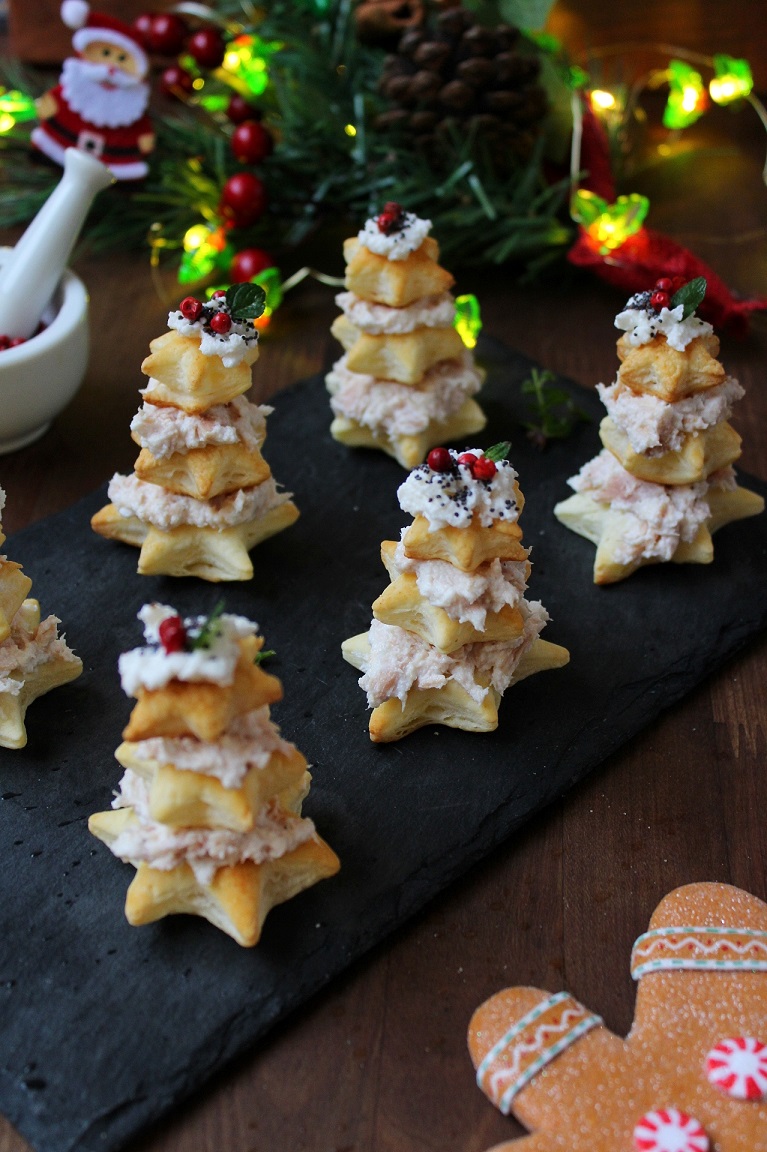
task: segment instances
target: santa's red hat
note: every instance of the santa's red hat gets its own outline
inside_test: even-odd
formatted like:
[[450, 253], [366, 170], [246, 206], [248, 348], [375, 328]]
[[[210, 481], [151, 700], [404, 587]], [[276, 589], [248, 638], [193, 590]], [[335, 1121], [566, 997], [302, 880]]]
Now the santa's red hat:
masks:
[[63, 0], [60, 12], [63, 23], [68, 27], [75, 30], [72, 42], [75, 49], [80, 53], [90, 43], [98, 41], [116, 45], [126, 51], [136, 62], [139, 72], [142, 77], [147, 73], [149, 66], [148, 58], [134, 30], [126, 23], [114, 17], [105, 14], [92, 12], [88, 0]]

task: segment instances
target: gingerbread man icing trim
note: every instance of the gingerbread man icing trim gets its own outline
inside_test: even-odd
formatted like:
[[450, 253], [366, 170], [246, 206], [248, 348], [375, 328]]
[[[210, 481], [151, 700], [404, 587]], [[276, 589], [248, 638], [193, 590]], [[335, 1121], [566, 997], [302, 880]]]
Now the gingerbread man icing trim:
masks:
[[524, 1016], [493, 1045], [477, 1068], [477, 1084], [502, 1113], [508, 1114], [514, 1097], [540, 1070], [592, 1028], [602, 1023], [602, 1018], [589, 1012], [566, 992], [560, 992], [543, 1001]]
[[718, 927], [672, 927], [651, 930], [640, 936], [634, 944], [631, 961], [631, 974], [636, 981], [651, 971], [681, 969], [686, 970], [767, 971], [767, 932], [744, 928]]

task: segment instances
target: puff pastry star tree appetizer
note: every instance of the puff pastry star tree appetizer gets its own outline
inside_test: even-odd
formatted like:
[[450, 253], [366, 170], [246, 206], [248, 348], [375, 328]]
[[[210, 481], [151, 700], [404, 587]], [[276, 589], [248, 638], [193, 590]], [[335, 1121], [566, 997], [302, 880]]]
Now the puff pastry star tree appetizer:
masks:
[[524, 502], [515, 471], [505, 456], [509, 446], [502, 443], [484, 453], [476, 449], [459, 453], [440, 446], [431, 450], [426, 463], [414, 469], [397, 491], [401, 508], [415, 518], [402, 532], [400, 541], [383, 541], [380, 553], [392, 583], [373, 604], [374, 619], [368, 632], [351, 638], [342, 644], [344, 658], [364, 673], [359, 682], [372, 709], [369, 729], [373, 742], [394, 741], [427, 724], [440, 724], [475, 732], [493, 731], [498, 725], [498, 706], [506, 688], [532, 674], [568, 663], [568, 650], [538, 638], [549, 618], [542, 604], [525, 600], [530, 564], [518, 520]]
[[654, 290], [633, 296], [614, 322], [624, 332], [617, 344], [621, 364], [615, 383], [597, 388], [608, 411], [599, 428], [604, 450], [568, 482], [577, 494], [555, 506], [555, 514], [565, 525], [597, 544], [593, 581], [599, 585], [620, 581], [645, 564], [669, 561], [677, 563], [710, 563], [713, 558], [712, 533], [727, 523], [764, 511], [763, 498], [737, 485], [732, 465], [740, 454], [741, 438], [728, 422], [733, 403], [743, 396], [743, 389], [718, 362], [719, 342], [711, 327], [694, 314], [707, 289], [703, 278], [683, 286], [671, 297], [672, 281], [661, 279]]
[[[82, 662], [68, 647], [63, 637], [58, 637], [57, 626], [60, 622], [53, 614], [41, 620], [40, 603], [35, 599], [27, 598], [33, 583], [23, 572], [19, 564], [0, 556], [0, 746], [16, 750], [27, 744], [25, 718], [27, 709], [33, 701], [50, 690], [77, 678], [82, 673]], [[5, 505], [5, 493], [0, 487], [0, 513]], [[0, 547], [6, 539], [0, 526]]]
[[346, 290], [336, 298], [343, 311], [331, 329], [346, 351], [326, 377], [334, 417], [330, 432], [336, 440], [351, 446], [380, 448], [409, 469], [422, 462], [431, 446], [471, 435], [483, 429], [486, 417], [472, 397], [480, 389], [483, 377], [454, 327], [455, 301], [449, 291], [454, 282], [452, 275], [438, 264], [438, 243], [428, 235], [432, 224], [390, 202], [377, 217], [369, 219], [356, 238], [345, 240]]
[[292, 524], [299, 514], [288, 493], [280, 492], [260, 451], [266, 435], [266, 418], [273, 409], [248, 402], [243, 395], [251, 385], [251, 367], [258, 356], [258, 334], [253, 322], [263, 309], [263, 289], [246, 283], [217, 294], [206, 304], [188, 296], [168, 318], [170, 331], [150, 343], [151, 354], [141, 365], [150, 382], [142, 392], [144, 403], [131, 424], [132, 437], [141, 448], [132, 476], [115, 475], [107, 489], [111, 502], [92, 517], [92, 528], [103, 536], [140, 547], [138, 573], [148, 575], [196, 576], [211, 581], [249, 580], [254, 574], [249, 549]]
[[339, 860], [300, 811], [311, 781], [303, 755], [281, 737], [268, 708], [283, 696], [280, 681], [260, 668], [262, 641], [255, 624], [243, 617], [215, 612], [208, 618], [181, 619], [172, 608], [154, 603], [139, 611], [148, 645], [121, 655], [119, 665], [123, 690], [137, 700], [116, 755], [125, 772], [111, 810], [90, 817], [89, 830], [137, 871], [127, 893], [125, 910], [129, 923], [140, 926], [178, 912], [202, 916], [244, 946], [256, 945], [269, 909], [339, 870]]

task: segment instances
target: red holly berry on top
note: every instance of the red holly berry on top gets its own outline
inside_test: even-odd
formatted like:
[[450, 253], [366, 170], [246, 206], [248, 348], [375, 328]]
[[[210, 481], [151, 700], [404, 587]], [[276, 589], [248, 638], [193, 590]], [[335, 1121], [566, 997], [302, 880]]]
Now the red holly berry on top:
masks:
[[159, 638], [164, 650], [167, 654], [183, 651], [186, 643], [186, 631], [181, 616], [174, 615], [165, 618], [160, 624], [158, 630]]
[[453, 467], [453, 461], [450, 453], [448, 449], [444, 447], [435, 447], [428, 453], [427, 460], [427, 465], [433, 472], [444, 473], [451, 471]]
[[203, 305], [200, 301], [190, 296], [183, 299], [179, 305], [179, 309], [186, 320], [194, 323], [200, 318], [203, 309]]
[[375, 220], [380, 232], [387, 236], [401, 230], [404, 226], [406, 214], [402, 206], [396, 202], [386, 202], [382, 211]]

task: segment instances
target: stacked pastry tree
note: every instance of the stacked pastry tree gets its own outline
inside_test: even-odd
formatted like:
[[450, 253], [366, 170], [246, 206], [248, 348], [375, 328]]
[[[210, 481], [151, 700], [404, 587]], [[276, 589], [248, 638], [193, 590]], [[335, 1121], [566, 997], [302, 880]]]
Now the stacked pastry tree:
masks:
[[346, 445], [381, 448], [408, 469], [423, 461], [430, 446], [470, 435], [484, 428], [485, 417], [472, 396], [480, 389], [483, 377], [454, 327], [455, 301], [449, 292], [454, 278], [438, 264], [439, 250], [436, 241], [428, 235], [431, 224], [391, 202], [378, 217], [369, 219], [356, 238], [348, 239], [344, 245], [347, 290], [336, 298], [343, 311], [331, 329], [346, 351], [326, 377], [334, 418], [330, 434]]
[[171, 608], [151, 603], [140, 611], [148, 646], [123, 654], [119, 660], [123, 690], [138, 699], [115, 756], [125, 770], [112, 810], [92, 815], [88, 828], [120, 858], [138, 869], [127, 893], [125, 913], [130, 923], [139, 926], [178, 912], [201, 916], [246, 947], [257, 943], [268, 910], [338, 870], [339, 860], [300, 811], [311, 782], [305, 759], [293, 745], [283, 740], [269, 714], [269, 705], [282, 697], [281, 683], [258, 665], [262, 642], [255, 625], [243, 617], [226, 614], [183, 620]]
[[524, 599], [530, 565], [517, 519], [524, 505], [515, 470], [505, 458], [506, 443], [487, 451], [469, 450], [459, 453], [439, 446], [430, 452], [426, 463], [416, 468], [397, 491], [401, 508], [415, 517], [413, 523], [402, 531], [401, 542], [384, 541], [380, 552], [392, 582], [373, 605], [374, 619], [368, 633], [352, 637], [342, 645], [344, 657], [364, 674], [360, 680], [372, 709], [370, 736], [376, 742], [396, 740], [424, 725], [435, 723], [472, 731], [489, 731], [497, 728], [499, 702], [507, 687], [536, 672], [563, 666], [570, 659], [567, 650], [538, 638], [549, 617], [541, 604]]
[[712, 533], [727, 523], [759, 513], [765, 508], [763, 498], [737, 485], [732, 464], [739, 457], [741, 438], [728, 422], [733, 403], [744, 395], [739, 383], [727, 375], [717, 359], [720, 344], [711, 326], [694, 315], [707, 287], [702, 279], [680, 287], [672, 297], [673, 281], [661, 279], [654, 290], [635, 295], [616, 319], [616, 326], [624, 331], [617, 344], [621, 364], [615, 383], [597, 387], [608, 411], [599, 428], [604, 450], [568, 482], [577, 494], [556, 506], [555, 513], [564, 524], [597, 544], [594, 579], [599, 585], [619, 581], [643, 565], [659, 562], [708, 563], [713, 559]]
[[[82, 673], [82, 663], [57, 633], [58, 619], [52, 615], [41, 621], [40, 603], [27, 597], [33, 583], [23, 572], [19, 564], [0, 556], [0, 746], [15, 749], [23, 747], [27, 742], [25, 719], [27, 708], [37, 698], [54, 688], [77, 678]], [[0, 488], [0, 513], [5, 505], [5, 492]], [[0, 547], [6, 539], [0, 526]]]
[[141, 365], [150, 382], [142, 393], [146, 402], [131, 424], [132, 436], [142, 449], [131, 476], [114, 475], [107, 491], [112, 502], [93, 516], [92, 526], [100, 535], [140, 547], [139, 574], [194, 575], [210, 581], [247, 580], [254, 574], [249, 549], [293, 523], [299, 514], [288, 493], [279, 492], [260, 448], [266, 433], [265, 418], [272, 409], [251, 404], [242, 395], [251, 385], [251, 364], [258, 358], [257, 335], [253, 322], [263, 308], [263, 290], [247, 283], [216, 294], [207, 305], [189, 296], [169, 318], [169, 332], [151, 342], [151, 354]]

